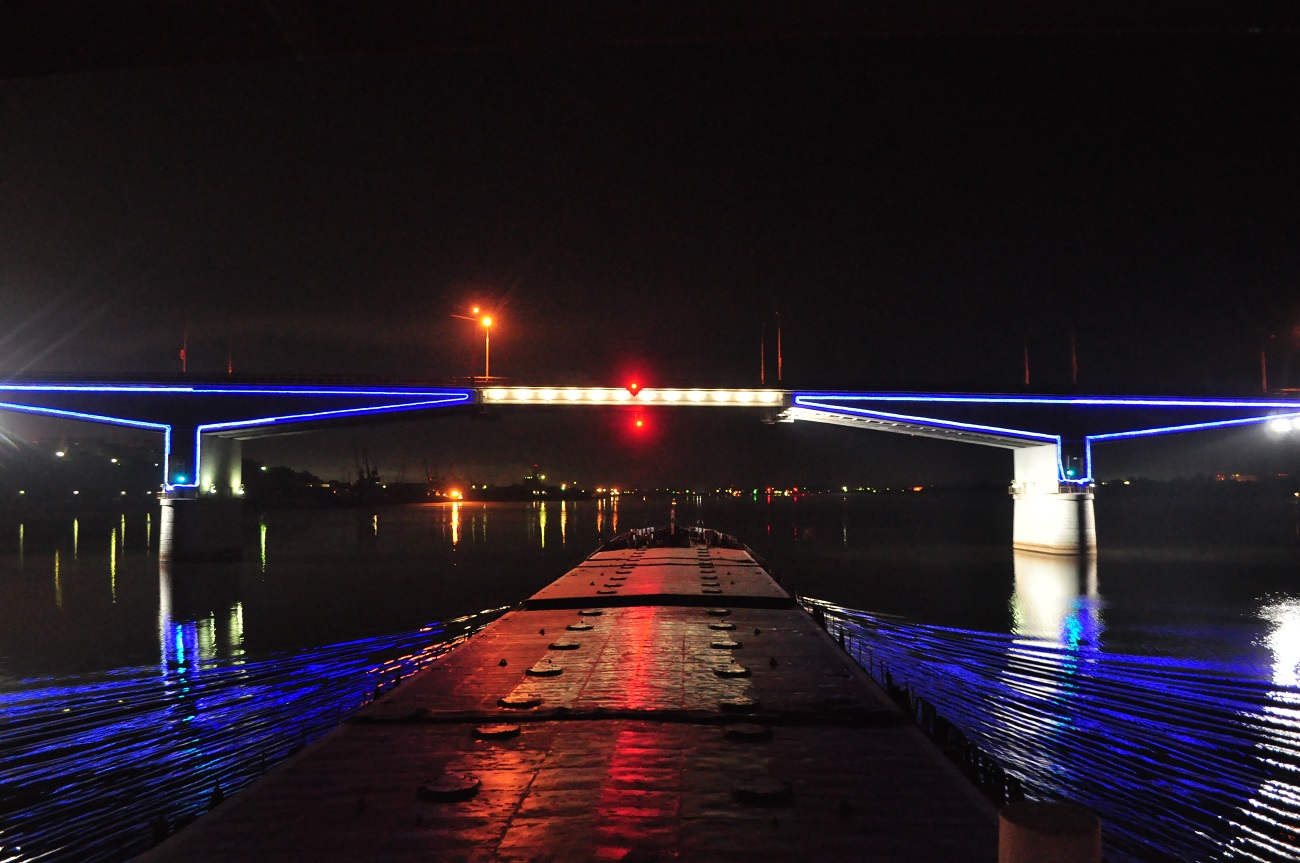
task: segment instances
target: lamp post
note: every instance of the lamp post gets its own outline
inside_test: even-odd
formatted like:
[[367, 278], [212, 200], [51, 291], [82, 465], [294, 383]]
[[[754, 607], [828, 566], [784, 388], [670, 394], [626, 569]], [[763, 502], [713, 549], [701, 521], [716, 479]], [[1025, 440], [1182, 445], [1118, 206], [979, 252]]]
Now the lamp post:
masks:
[[484, 329], [485, 343], [485, 385], [490, 379], [490, 329], [493, 324], [493, 317], [488, 314], [481, 314], [482, 310], [479, 306], [472, 306], [471, 311], [471, 316], [453, 314], [452, 318], [474, 321], [481, 325]]

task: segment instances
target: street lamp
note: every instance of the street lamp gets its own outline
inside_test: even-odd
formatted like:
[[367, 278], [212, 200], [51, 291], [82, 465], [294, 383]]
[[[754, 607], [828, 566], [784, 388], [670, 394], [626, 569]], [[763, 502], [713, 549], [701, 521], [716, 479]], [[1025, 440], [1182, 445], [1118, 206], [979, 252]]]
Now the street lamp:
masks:
[[480, 306], [472, 306], [471, 311], [471, 316], [461, 315], [452, 315], [453, 318], [474, 321], [481, 325], [484, 329], [485, 341], [485, 384], [490, 378], [490, 329], [494, 322], [492, 316], [488, 314], [482, 314]]

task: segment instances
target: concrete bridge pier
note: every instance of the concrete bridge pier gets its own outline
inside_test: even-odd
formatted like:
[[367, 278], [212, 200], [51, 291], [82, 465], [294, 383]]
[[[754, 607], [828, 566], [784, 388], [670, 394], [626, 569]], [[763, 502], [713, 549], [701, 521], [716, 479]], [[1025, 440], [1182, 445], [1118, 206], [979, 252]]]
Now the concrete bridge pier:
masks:
[[239, 439], [222, 437], [209, 433], [200, 433], [195, 426], [173, 426], [168, 457], [166, 484], [168, 488], [187, 489], [205, 496], [238, 496], [242, 494], [242, 445]]
[[201, 462], [196, 471], [200, 495], [224, 497], [239, 497], [242, 493], [242, 446], [240, 440], [218, 437], [211, 435], [203, 435], [201, 450]]
[[1090, 486], [1062, 483], [1059, 472], [1058, 448], [1054, 443], [1019, 448], [1014, 451], [1015, 478], [1010, 490], [1014, 500], [1013, 519], [1013, 545], [1014, 549], [1064, 555], [1096, 554], [1096, 533], [1093, 491]]
[[187, 561], [237, 560], [242, 554], [241, 520], [242, 506], [242, 448], [239, 440], [204, 435], [196, 448], [195, 430], [184, 430], [178, 435], [174, 434], [172, 455], [169, 461], [169, 485], [161, 499], [160, 557], [166, 560]]

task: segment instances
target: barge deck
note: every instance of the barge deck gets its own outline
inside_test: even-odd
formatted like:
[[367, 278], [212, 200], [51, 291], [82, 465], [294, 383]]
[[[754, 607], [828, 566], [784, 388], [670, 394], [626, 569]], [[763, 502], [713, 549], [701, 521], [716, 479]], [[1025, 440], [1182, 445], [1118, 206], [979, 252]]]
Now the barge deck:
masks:
[[768, 574], [747, 547], [710, 531], [643, 530], [610, 544], [496, 621], [442, 660], [386, 694], [333, 732], [139, 859], [148, 863], [223, 861], [619, 861], [994, 861], [997, 857], [998, 813]]

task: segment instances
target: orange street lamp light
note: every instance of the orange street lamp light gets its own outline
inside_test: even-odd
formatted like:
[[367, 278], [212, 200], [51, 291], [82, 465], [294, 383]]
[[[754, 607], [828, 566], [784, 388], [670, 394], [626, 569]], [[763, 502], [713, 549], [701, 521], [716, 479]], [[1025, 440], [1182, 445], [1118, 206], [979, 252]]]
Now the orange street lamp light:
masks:
[[490, 329], [493, 324], [493, 319], [491, 315], [481, 314], [481, 309], [478, 305], [471, 307], [471, 316], [454, 314], [450, 317], [463, 320], [475, 321], [484, 328], [485, 340], [485, 383], [490, 377]]

